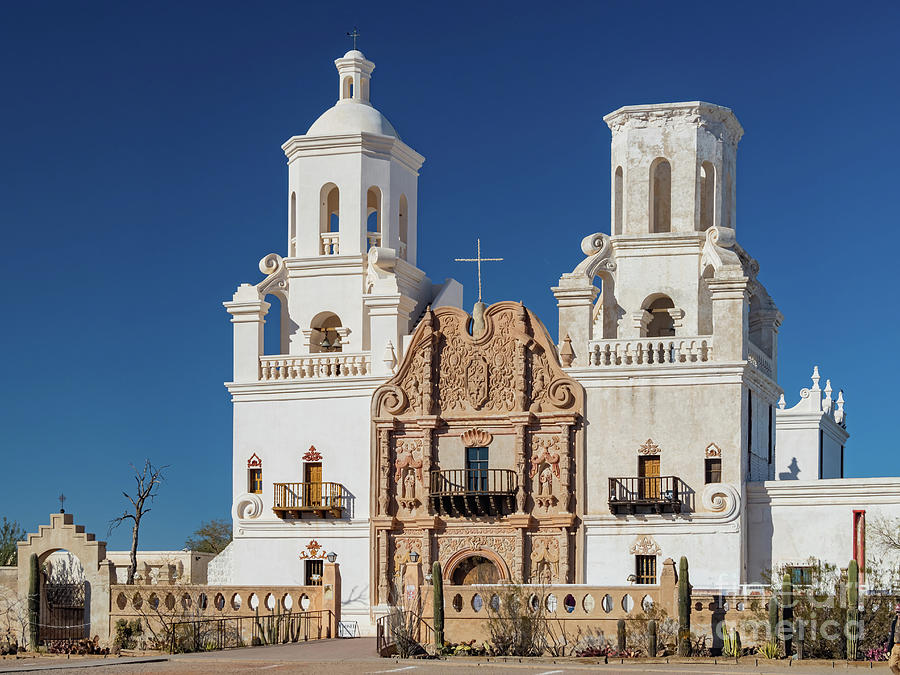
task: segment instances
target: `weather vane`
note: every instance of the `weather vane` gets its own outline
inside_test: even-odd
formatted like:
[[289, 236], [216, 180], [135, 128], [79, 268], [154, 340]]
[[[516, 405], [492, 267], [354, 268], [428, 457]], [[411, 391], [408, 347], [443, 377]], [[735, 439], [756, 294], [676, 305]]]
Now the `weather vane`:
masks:
[[485, 258], [481, 256], [480, 241], [480, 237], [477, 240], [477, 253], [476, 258], [458, 258], [454, 260], [457, 262], [477, 262], [478, 290], [478, 301], [482, 302], [482, 287], [481, 264], [482, 262], [495, 261], [503, 261], [503, 258]]
[[353, 49], [356, 50], [357, 48], [357, 40], [361, 35], [358, 30], [358, 29], [355, 25], [352, 32], [347, 32], [346, 35], [351, 38], [352, 38], [353, 42]]
[[58, 498], [58, 499], [60, 503], [60, 513], [65, 513], [64, 508], [64, 503], [66, 500], [66, 496], [62, 493], [61, 493]]

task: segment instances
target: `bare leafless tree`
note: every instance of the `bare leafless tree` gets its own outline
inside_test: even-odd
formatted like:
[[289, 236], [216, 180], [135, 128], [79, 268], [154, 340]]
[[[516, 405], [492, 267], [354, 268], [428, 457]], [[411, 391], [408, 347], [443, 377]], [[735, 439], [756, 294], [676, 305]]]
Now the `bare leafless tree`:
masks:
[[110, 521], [109, 531], [111, 531], [127, 520], [132, 520], [132, 540], [130, 554], [130, 562], [126, 584], [133, 585], [137, 567], [137, 552], [141, 520], [150, 510], [148, 502], [152, 503], [164, 479], [164, 472], [168, 465], [156, 467], [147, 459], [142, 470], [139, 470], [132, 464], [135, 475], [136, 487], [133, 497], [123, 490], [123, 495], [132, 505], [131, 509], [126, 509], [122, 515]]
[[868, 523], [867, 528], [875, 542], [886, 551], [900, 552], [900, 519], [894, 519], [883, 516], [878, 516]]

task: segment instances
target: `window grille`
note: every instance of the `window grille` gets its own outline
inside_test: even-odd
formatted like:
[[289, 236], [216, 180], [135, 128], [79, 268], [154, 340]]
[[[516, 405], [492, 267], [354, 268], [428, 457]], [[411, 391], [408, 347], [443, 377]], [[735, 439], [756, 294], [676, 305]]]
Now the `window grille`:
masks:
[[705, 484], [716, 483], [721, 483], [721, 474], [722, 462], [721, 458], [707, 458], [705, 461]]
[[656, 556], [652, 555], [636, 555], [636, 584], [656, 584]]
[[253, 468], [249, 470], [249, 492], [255, 494], [260, 494], [263, 492], [262, 475], [262, 468]]

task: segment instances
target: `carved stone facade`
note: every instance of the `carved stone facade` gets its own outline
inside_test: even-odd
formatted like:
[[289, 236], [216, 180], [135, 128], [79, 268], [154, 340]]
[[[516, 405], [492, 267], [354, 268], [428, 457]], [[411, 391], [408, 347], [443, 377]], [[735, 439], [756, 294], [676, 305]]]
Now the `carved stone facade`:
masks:
[[[580, 501], [572, 470], [583, 455], [583, 389], [562, 371], [556, 349], [539, 319], [518, 302], [502, 302], [488, 307], [476, 306], [476, 320], [460, 309], [444, 307], [425, 313], [393, 378], [376, 390], [373, 399], [374, 478], [372, 536], [376, 551], [372, 575], [373, 605], [386, 602], [413, 549], [418, 552], [426, 569], [439, 559], [446, 579], [452, 582], [456, 568], [474, 556], [480, 563], [493, 565], [498, 579], [527, 580], [540, 578], [562, 583], [579, 582], [582, 572], [573, 562], [581, 558], [571, 543], [578, 540]], [[468, 463], [477, 456], [479, 464]]]

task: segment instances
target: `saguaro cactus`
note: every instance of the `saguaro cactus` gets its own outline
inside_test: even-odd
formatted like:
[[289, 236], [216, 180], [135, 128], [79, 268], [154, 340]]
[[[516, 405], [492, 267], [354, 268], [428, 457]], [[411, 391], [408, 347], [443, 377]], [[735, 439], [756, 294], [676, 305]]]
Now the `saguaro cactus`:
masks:
[[37, 650], [39, 639], [39, 618], [40, 596], [40, 569], [37, 555], [32, 553], [29, 560], [30, 566], [29, 587], [27, 600], [27, 604], [29, 624], [29, 645], [32, 650]]
[[444, 639], [444, 603], [441, 565], [439, 561], [434, 561], [432, 569], [433, 599], [433, 613], [435, 640], [435, 645], [438, 651], [442, 650]]
[[855, 660], [857, 655], [858, 642], [859, 638], [858, 607], [859, 571], [857, 560], [851, 560], [848, 567], [847, 602], [847, 624], [846, 628], [847, 644], [847, 660]]
[[652, 619], [648, 623], [648, 655], [651, 657], [656, 657], [658, 649], [657, 622]]
[[784, 653], [787, 658], [791, 658], [792, 654], [793, 636], [794, 631], [793, 622], [793, 604], [794, 606], [792, 583], [790, 573], [784, 573], [782, 581], [782, 595], [781, 600], [784, 649]]
[[626, 647], [626, 639], [625, 620], [620, 618], [617, 622], [617, 648], [620, 653], [625, 651]]
[[776, 644], [778, 641], [779, 603], [778, 594], [776, 590], [771, 596], [768, 609], [769, 635], [769, 641]]
[[678, 654], [681, 656], [689, 656], [691, 651], [690, 636], [691, 593], [689, 579], [688, 562], [685, 556], [681, 556], [679, 564], [678, 587], [678, 604], [679, 618], [678, 641]]

